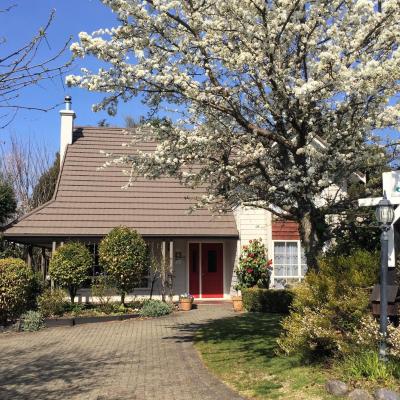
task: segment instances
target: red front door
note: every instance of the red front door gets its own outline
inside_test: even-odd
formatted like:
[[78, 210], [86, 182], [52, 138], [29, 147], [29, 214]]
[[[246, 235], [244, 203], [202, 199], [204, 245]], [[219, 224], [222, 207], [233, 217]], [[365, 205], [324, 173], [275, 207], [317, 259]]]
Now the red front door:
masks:
[[202, 298], [223, 298], [223, 247], [222, 243], [201, 243], [201, 272], [202, 286], [201, 290]]

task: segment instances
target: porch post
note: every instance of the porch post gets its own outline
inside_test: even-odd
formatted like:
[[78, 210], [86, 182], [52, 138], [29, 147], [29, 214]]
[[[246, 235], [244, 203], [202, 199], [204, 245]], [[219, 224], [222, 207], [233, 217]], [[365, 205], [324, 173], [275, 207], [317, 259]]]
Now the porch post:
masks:
[[[52, 243], [52, 256], [53, 256], [56, 250], [57, 243], [54, 240]], [[54, 281], [55, 280], [51, 279], [51, 291], [55, 290], [54, 289]]]
[[45, 281], [46, 277], [46, 254], [45, 254], [46, 252], [45, 248], [41, 248], [41, 272], [43, 281]]
[[29, 245], [27, 249], [27, 264], [30, 269], [32, 269], [33, 250], [33, 246], [31, 245]]
[[169, 256], [169, 272], [168, 277], [170, 302], [171, 301], [173, 300], [173, 286], [174, 266], [174, 242], [171, 240], [169, 244], [170, 253]]
[[162, 301], [165, 301], [165, 295], [166, 277], [166, 270], [167, 266], [166, 253], [166, 242], [163, 240], [161, 244], [161, 289]]

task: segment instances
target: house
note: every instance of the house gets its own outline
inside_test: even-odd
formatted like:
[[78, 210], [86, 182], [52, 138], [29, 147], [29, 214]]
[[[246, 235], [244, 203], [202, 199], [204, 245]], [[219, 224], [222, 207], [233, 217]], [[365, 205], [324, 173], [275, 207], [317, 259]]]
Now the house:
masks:
[[[60, 111], [61, 117], [60, 155], [61, 169], [53, 199], [9, 225], [3, 234], [7, 240], [42, 248], [42, 273], [46, 274], [46, 255], [67, 241], [78, 240], [87, 244], [94, 256], [93, 275], [98, 271], [97, 249], [99, 241], [114, 227], [122, 225], [135, 229], [148, 241], [154, 251], [159, 253], [167, 260], [174, 275], [174, 294], [189, 292], [201, 299], [229, 298], [235, 282], [234, 269], [242, 246], [252, 239], [261, 238], [268, 249], [269, 257], [273, 259], [274, 269], [272, 278], [275, 283], [280, 281], [301, 280], [305, 271], [305, 264], [296, 223], [284, 221], [274, 221], [270, 212], [260, 209], [239, 207], [232, 213], [214, 216], [208, 210], [199, 210], [189, 214], [188, 209], [193, 203], [193, 198], [202, 194], [202, 189], [188, 190], [172, 177], [155, 180], [139, 179], [127, 190], [120, 189], [128, 180], [119, 167], [109, 167], [99, 170], [106, 158], [99, 151], [114, 152], [131, 151], [121, 146], [126, 140], [122, 128], [96, 127], [74, 127], [75, 112], [71, 110], [70, 98], [66, 97], [65, 109]], [[137, 142], [138, 149], [150, 151], [154, 145], [148, 142]], [[149, 295], [149, 284], [145, 287], [135, 290], [135, 295]]]

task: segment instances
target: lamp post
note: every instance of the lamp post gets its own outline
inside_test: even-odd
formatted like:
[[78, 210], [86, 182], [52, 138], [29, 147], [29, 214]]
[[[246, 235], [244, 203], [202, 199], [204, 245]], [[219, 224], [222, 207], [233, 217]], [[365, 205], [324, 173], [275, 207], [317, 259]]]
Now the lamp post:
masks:
[[380, 330], [381, 338], [379, 348], [379, 359], [386, 362], [386, 351], [387, 329], [387, 282], [388, 260], [388, 232], [394, 219], [394, 211], [391, 203], [386, 197], [385, 193], [383, 199], [378, 203], [375, 214], [376, 218], [380, 225], [382, 231], [381, 238], [381, 251], [380, 286]]

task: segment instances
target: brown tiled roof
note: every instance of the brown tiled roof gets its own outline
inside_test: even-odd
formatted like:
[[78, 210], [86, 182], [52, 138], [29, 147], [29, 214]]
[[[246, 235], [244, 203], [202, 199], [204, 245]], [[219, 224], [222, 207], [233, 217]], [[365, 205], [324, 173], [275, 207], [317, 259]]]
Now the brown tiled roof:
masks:
[[[188, 209], [194, 202], [194, 198], [202, 194], [202, 189], [191, 190], [184, 187], [174, 178], [162, 178], [158, 180], [147, 180], [141, 177], [129, 189], [120, 189], [129, 180], [122, 172], [120, 167], [109, 167], [98, 171], [106, 159], [100, 150], [119, 153], [129, 150], [120, 145], [129, 140], [123, 133], [122, 128], [95, 128], [85, 127], [74, 130], [76, 138], [73, 144], [68, 146], [54, 198], [50, 202], [28, 214], [12, 225], [5, 231], [5, 236], [9, 238], [45, 236], [67, 237], [76, 236], [103, 236], [115, 226], [124, 225], [135, 229], [145, 236], [167, 236], [173, 237], [192, 236], [215, 237], [237, 237], [238, 233], [233, 215], [229, 214], [214, 217], [208, 210], [199, 210], [188, 215]], [[147, 142], [141, 142], [137, 144], [138, 149], [152, 151], [154, 144]]]

